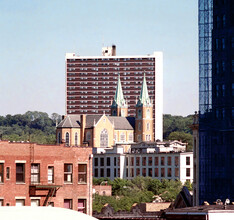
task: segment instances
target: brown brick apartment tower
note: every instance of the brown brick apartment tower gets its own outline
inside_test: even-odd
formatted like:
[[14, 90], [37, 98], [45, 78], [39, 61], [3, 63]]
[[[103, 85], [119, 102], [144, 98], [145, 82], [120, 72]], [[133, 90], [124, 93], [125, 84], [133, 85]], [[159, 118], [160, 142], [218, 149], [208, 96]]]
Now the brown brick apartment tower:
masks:
[[145, 73], [149, 95], [152, 103], [153, 119], [153, 127], [155, 136], [153, 139], [158, 139], [162, 140], [162, 123], [163, 101], [163, 59], [162, 52], [154, 52], [153, 55], [140, 55], [116, 56], [116, 46], [102, 48], [102, 56], [79, 56], [72, 53], [66, 53], [66, 114], [104, 114], [111, 115], [111, 110], [112, 100], [115, 95], [116, 88], [118, 81], [117, 79], [119, 74], [122, 84], [122, 88], [129, 116], [135, 116], [136, 99], [139, 97], [144, 74]]

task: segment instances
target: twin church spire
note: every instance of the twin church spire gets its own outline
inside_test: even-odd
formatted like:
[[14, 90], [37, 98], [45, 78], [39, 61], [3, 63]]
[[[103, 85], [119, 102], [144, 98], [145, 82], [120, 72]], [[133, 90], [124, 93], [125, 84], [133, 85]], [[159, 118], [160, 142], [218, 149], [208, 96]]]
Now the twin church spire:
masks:
[[[118, 81], [114, 98], [113, 102], [111, 106], [111, 115], [116, 116], [121, 116], [126, 117], [128, 113], [127, 107], [128, 108], [126, 101], [124, 98], [124, 97], [121, 84], [120, 75], [118, 75]], [[138, 107], [142, 106], [151, 105], [151, 104], [148, 92], [145, 74], [144, 74], [142, 86], [139, 98], [136, 106]]]

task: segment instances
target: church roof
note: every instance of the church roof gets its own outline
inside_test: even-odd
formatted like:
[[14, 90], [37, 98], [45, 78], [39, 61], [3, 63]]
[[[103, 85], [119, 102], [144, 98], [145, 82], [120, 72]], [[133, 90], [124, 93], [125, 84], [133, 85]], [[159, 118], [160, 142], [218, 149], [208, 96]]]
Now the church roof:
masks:
[[[111, 116], [107, 116], [111, 123], [113, 123], [116, 130], [133, 130], [135, 126], [135, 118], [133, 117], [126, 117]], [[58, 124], [57, 128], [80, 128], [81, 126], [81, 119], [80, 115], [68, 115]], [[100, 119], [103, 115], [86, 115], [86, 128], [92, 128]]]
[[66, 118], [65, 118], [58, 124], [57, 128], [79, 128], [80, 126], [80, 115], [67, 115]]
[[112, 107], [116, 107], [117, 106], [121, 107], [122, 106], [126, 106], [126, 104], [123, 93], [120, 79], [120, 75], [118, 75], [118, 81], [115, 94], [114, 99], [112, 105]]
[[146, 78], [144, 73], [144, 76], [141, 90], [139, 98], [137, 104], [137, 106], [148, 105], [150, 105], [150, 103], [151, 105], [150, 100], [147, 87]]
[[108, 119], [113, 123], [114, 123], [114, 126], [116, 130], [133, 130], [135, 126], [135, 118], [133, 117], [125, 117], [111, 116], [107, 116]]

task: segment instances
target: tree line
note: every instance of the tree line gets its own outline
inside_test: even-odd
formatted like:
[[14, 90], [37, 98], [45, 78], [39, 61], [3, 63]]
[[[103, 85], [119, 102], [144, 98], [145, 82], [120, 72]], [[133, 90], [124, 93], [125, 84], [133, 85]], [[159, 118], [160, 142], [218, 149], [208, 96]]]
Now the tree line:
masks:
[[50, 118], [47, 113], [43, 112], [35, 111], [28, 111], [24, 114], [20, 114], [12, 115], [9, 114], [5, 116], [0, 116], [0, 134], [4, 140], [15, 141], [28, 141], [35, 142], [41, 144], [54, 144], [56, 141], [55, 133], [56, 135], [56, 123], [61, 122], [61, 117], [58, 113], [53, 113]]
[[[150, 177], [144, 177], [138, 176], [130, 180], [117, 178], [112, 181], [107, 178], [101, 178], [99, 179], [93, 178], [93, 185], [100, 185], [107, 181], [107, 184], [112, 186], [112, 196], [104, 196], [95, 194], [93, 200], [93, 211], [101, 212], [101, 210], [106, 203], [110, 204], [116, 212], [122, 210], [130, 211], [131, 208], [134, 203], [141, 203], [152, 202], [156, 197], [159, 198], [159, 197], [165, 202], [170, 202], [174, 201], [176, 197], [182, 189], [183, 185], [181, 181], [175, 180], [170, 180], [164, 179], [161, 181], [157, 179], [154, 179]], [[184, 185], [191, 191], [192, 189], [192, 185], [188, 180]]]
[[[0, 116], [0, 135], [2, 135], [2, 138], [11, 141], [29, 141], [36, 142], [40, 144], [52, 144], [56, 142], [56, 136], [55, 138], [56, 130], [56, 121], [58, 124], [61, 120], [61, 116], [55, 112], [49, 117], [48, 113], [36, 111], [28, 111], [24, 114], [8, 115], [4, 116]], [[192, 114], [186, 117], [180, 116], [173, 116], [169, 114], [165, 114], [163, 117], [163, 136], [164, 140], [180, 140], [184, 142], [188, 143], [188, 149], [191, 150], [192, 148], [192, 132], [189, 127], [193, 121]]]

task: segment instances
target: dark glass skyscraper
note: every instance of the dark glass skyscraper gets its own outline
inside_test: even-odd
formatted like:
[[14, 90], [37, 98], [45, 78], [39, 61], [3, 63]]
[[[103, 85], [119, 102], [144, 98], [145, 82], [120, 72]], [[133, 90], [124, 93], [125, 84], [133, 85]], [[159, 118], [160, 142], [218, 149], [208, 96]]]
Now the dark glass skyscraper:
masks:
[[218, 199], [224, 200], [227, 198], [234, 202], [234, 13], [234, 0], [199, 0], [199, 108], [200, 112], [199, 123], [199, 201], [200, 205], [204, 201], [211, 203]]

